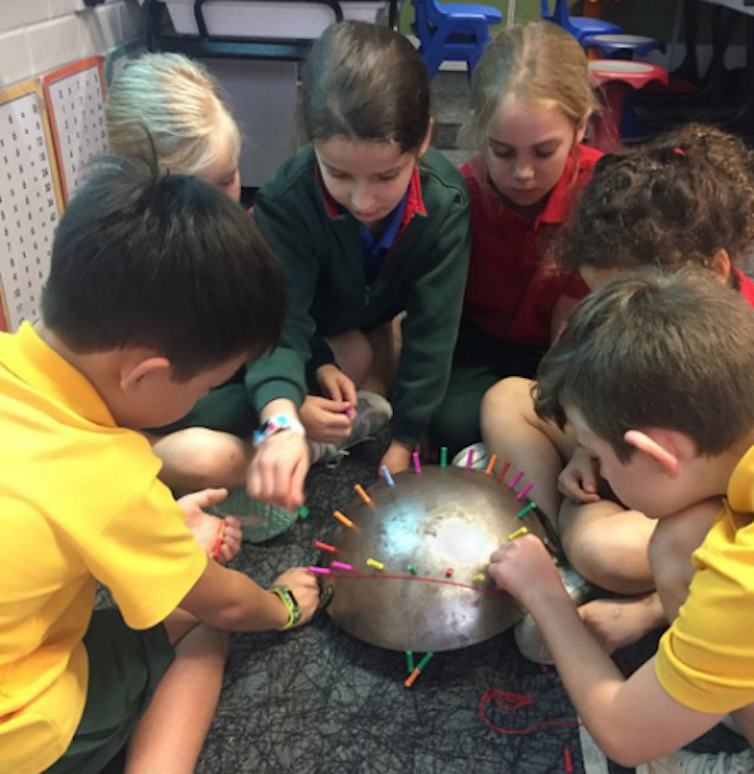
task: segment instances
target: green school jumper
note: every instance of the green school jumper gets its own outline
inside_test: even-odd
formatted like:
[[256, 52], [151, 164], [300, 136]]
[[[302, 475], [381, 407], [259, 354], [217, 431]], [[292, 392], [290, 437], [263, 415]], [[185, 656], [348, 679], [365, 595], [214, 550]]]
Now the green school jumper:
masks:
[[280, 347], [271, 356], [248, 367], [245, 382], [257, 410], [274, 398], [287, 397], [300, 404], [307, 393], [306, 366], [310, 373], [334, 358], [323, 339], [352, 329], [371, 330], [385, 323], [401, 311], [408, 313], [402, 327], [403, 347], [393, 403], [392, 437], [405, 442], [418, 442], [445, 393], [459, 323], [470, 250], [469, 197], [460, 174], [440, 152], [430, 149], [421, 161], [411, 186], [402, 225], [393, 248], [388, 252], [371, 287], [366, 284], [358, 222], [338, 209], [321, 184], [313, 151], [309, 146], [280, 168], [274, 179], [260, 190], [253, 211], [263, 233], [285, 267], [288, 282], [289, 309]]
[[[391, 320], [399, 311], [408, 313], [402, 325], [403, 348], [394, 396], [393, 438], [410, 443], [419, 441], [445, 393], [460, 318], [470, 251], [470, 217], [468, 192], [459, 173], [443, 155], [431, 148], [420, 162], [409, 187], [406, 208], [395, 243], [387, 253], [371, 286], [366, 281], [358, 221], [338, 207], [324, 190], [312, 148], [308, 146], [279, 168], [274, 178], [259, 191], [252, 212], [262, 232], [283, 265], [287, 279], [288, 309], [280, 346], [266, 358], [246, 365], [244, 375], [204, 397], [180, 426], [198, 425], [247, 435], [262, 408], [275, 398], [288, 398], [300, 406], [308, 393], [318, 392], [313, 374], [319, 366], [333, 362], [333, 354], [324, 339], [353, 329], [372, 330]], [[223, 423], [212, 421], [222, 415]]]

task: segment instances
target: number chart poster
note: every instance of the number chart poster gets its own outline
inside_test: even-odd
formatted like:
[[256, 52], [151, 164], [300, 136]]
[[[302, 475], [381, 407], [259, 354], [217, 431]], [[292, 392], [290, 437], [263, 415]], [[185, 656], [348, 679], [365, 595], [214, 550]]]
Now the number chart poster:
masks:
[[63, 196], [66, 205], [85, 178], [88, 166], [93, 160], [107, 151], [107, 142], [104, 115], [105, 92], [102, 57], [90, 57], [50, 73], [43, 80], [45, 94], [55, 146]]
[[23, 320], [35, 320], [39, 315], [41, 292], [49, 270], [54, 231], [62, 211], [62, 200], [53, 151], [50, 129], [41, 84], [36, 79], [0, 91], [0, 329], [15, 331]]

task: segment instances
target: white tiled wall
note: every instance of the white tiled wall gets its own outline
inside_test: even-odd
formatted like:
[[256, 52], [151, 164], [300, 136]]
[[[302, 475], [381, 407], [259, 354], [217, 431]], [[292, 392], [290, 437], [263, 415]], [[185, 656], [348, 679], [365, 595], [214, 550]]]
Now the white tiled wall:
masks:
[[106, 4], [91, 8], [86, 7], [83, 0], [0, 0], [0, 86], [6, 86], [33, 76], [42, 75], [48, 71], [88, 56], [103, 55], [122, 43], [136, 38], [140, 32], [141, 9], [137, 0], [107, 0]]

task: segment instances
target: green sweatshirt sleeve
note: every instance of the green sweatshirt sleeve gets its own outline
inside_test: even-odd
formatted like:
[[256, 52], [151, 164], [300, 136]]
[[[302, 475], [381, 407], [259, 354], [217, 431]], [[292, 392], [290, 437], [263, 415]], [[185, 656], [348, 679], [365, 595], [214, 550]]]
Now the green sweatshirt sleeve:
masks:
[[278, 398], [289, 398], [300, 407], [307, 394], [305, 369], [312, 353], [311, 346], [315, 336], [316, 325], [309, 312], [317, 284], [320, 264], [316, 254], [314, 236], [304, 224], [306, 219], [290, 205], [292, 196], [267, 197], [264, 188], [258, 193], [252, 213], [264, 236], [282, 264], [287, 279], [288, 301], [286, 317], [279, 347], [268, 356], [246, 367], [245, 384], [252, 403], [258, 412], [269, 402]]
[[407, 315], [402, 325], [403, 342], [394, 399], [393, 438], [408, 443], [418, 443], [443, 398], [448, 384], [452, 358], [459, 327], [470, 253], [470, 211], [467, 197], [459, 193], [456, 205], [443, 221], [433, 245], [427, 250], [427, 254], [411, 286], [406, 309]]

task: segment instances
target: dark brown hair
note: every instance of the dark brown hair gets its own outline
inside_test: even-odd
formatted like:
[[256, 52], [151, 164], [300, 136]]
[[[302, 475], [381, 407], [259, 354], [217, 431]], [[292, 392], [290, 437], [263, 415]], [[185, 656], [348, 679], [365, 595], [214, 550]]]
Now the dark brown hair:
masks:
[[693, 263], [709, 267], [716, 251], [724, 248], [735, 263], [745, 260], [754, 242], [754, 161], [751, 153], [738, 138], [714, 127], [692, 124], [661, 136], [651, 144], [601, 159], [596, 166], [592, 179], [585, 188], [573, 215], [573, 221], [556, 250], [559, 262], [566, 268], [628, 269], [650, 265], [672, 269]]
[[632, 450], [623, 439], [629, 429], [664, 428], [682, 432], [696, 443], [699, 454], [719, 455], [754, 428], [754, 312], [744, 299], [703, 269], [688, 266], [672, 275], [653, 270], [627, 273], [607, 282], [588, 296], [571, 315], [563, 335], [542, 360], [533, 391], [537, 415], [565, 426], [565, 406], [577, 408], [594, 433], [608, 442], [621, 460], [629, 460]]
[[314, 44], [307, 59], [303, 78], [301, 112], [304, 133], [308, 142], [339, 137], [360, 141], [396, 142], [403, 152], [415, 151], [420, 147], [429, 129], [430, 90], [426, 67], [420, 55], [405, 37], [389, 29], [361, 22], [345, 21], [330, 26]]
[[175, 380], [185, 380], [245, 353], [250, 359], [261, 357], [277, 345], [285, 313], [286, 298], [284, 272], [253, 221], [243, 209], [215, 187], [197, 177], [158, 174], [155, 167], [135, 159], [110, 159], [101, 161], [71, 201], [54, 236], [50, 274], [43, 292], [42, 313], [45, 324], [57, 333], [75, 352], [88, 353], [138, 346], [163, 354], [170, 359]]

